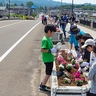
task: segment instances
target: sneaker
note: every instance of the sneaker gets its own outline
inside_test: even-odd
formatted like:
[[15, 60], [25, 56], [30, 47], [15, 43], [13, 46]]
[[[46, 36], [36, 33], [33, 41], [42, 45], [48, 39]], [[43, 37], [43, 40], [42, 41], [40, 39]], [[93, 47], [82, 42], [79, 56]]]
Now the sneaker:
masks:
[[50, 89], [52, 88], [48, 86], [44, 86], [48, 89]]
[[42, 84], [41, 82], [39, 89], [41, 91], [46, 92], [50, 92], [50, 90], [51, 88], [47, 86], [43, 85]]

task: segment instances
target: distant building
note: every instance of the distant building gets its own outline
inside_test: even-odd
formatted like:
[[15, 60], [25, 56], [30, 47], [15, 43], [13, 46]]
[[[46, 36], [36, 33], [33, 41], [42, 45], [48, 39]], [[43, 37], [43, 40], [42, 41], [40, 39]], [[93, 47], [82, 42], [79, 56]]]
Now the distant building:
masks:
[[1, 17], [6, 15], [7, 13], [8, 15], [8, 11], [5, 6], [0, 6], [0, 15]]
[[10, 14], [19, 14], [28, 15], [29, 10], [28, 7], [21, 6], [18, 6], [14, 7], [10, 7]]

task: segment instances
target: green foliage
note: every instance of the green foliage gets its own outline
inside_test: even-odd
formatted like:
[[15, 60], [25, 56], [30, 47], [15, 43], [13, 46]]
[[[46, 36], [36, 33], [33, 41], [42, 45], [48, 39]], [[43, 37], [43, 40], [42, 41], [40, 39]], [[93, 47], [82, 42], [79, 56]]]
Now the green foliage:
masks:
[[0, 2], [0, 6], [3, 6], [2, 2], [1, 4]]
[[36, 13], [31, 13], [33, 14], [30, 16], [35, 17], [38, 15]]
[[17, 6], [17, 3], [15, 3], [14, 6]]
[[68, 77], [66, 74], [64, 74], [63, 73], [62, 78]]
[[92, 5], [85, 5], [87, 6], [83, 6], [82, 9], [85, 10], [96, 10], [96, 6]]
[[31, 1], [27, 1], [29, 2], [26, 2], [26, 6], [30, 8], [33, 4], [34, 5], [35, 4]]
[[24, 6], [24, 4], [22, 2], [20, 6]]
[[16, 15], [20, 18], [23, 18], [23, 15], [21, 14]]
[[82, 86], [83, 82], [82, 80], [77, 80], [76, 82], [77, 86]]
[[66, 79], [64, 82], [65, 84], [69, 84], [69, 83]]
[[[81, 4], [75, 5], [74, 3], [73, 8], [81, 8], [83, 10], [96, 10], [96, 6], [95, 5], [87, 4], [89, 5]], [[53, 9], [58, 9], [56, 8], [60, 9], [62, 8], [63, 9], [72, 9], [72, 5], [70, 4], [66, 5], [62, 5], [61, 7], [61, 5], [58, 7], [55, 6]]]
[[13, 14], [10, 16], [15, 17], [16, 17], [16, 14]]
[[6, 6], [7, 10], [9, 8], [9, 4], [7, 2]]
[[66, 65], [66, 69], [69, 73], [71, 71], [72, 67], [70, 65]]

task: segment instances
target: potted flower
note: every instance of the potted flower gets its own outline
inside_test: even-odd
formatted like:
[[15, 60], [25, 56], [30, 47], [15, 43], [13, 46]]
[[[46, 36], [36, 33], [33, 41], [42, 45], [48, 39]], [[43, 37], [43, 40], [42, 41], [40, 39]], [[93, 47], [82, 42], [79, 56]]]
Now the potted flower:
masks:
[[75, 78], [79, 78], [80, 76], [80, 72], [79, 71], [77, 72], [73, 72], [73, 74]]
[[57, 76], [60, 77], [63, 75], [64, 67], [61, 63], [59, 66], [59, 71], [57, 72]]
[[71, 62], [72, 65], [75, 65], [76, 62], [75, 59], [72, 59]]
[[72, 68], [72, 64], [68, 64], [66, 65], [66, 69], [69, 73], [70, 72]]
[[83, 62], [83, 60], [79, 60], [79, 61], [80, 66]]
[[59, 63], [63, 61], [64, 61], [64, 59], [62, 55], [58, 55], [57, 60]]
[[83, 81], [81, 80], [76, 80], [76, 85], [78, 86], [82, 86], [83, 85]]
[[72, 81], [68, 78], [65, 78], [63, 79], [65, 84], [70, 84], [71, 82]]
[[59, 66], [59, 71], [64, 71], [64, 67], [61, 63]]
[[68, 72], [64, 71], [63, 70], [64, 74], [63, 73], [62, 78], [68, 77]]

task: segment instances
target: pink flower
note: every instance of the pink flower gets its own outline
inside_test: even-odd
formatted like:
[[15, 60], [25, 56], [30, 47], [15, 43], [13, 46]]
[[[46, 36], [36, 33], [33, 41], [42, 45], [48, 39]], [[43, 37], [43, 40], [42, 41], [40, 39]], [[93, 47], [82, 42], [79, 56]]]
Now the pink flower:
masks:
[[66, 62], [65, 60], [61, 62], [61, 64], [65, 64], [64, 65], [68, 63]]
[[85, 81], [85, 78], [83, 77], [79, 79], [83, 80], [81, 81]]
[[58, 51], [58, 55], [61, 55], [62, 54], [61, 50], [59, 53]]
[[57, 58], [58, 62], [60, 62], [64, 61], [64, 58], [60, 55], [59, 54]]
[[80, 78], [75, 78], [75, 82], [76, 81], [80, 80]]
[[79, 65], [77, 61], [76, 64], [76, 68], [79, 69]]
[[75, 78], [79, 78], [80, 76], [80, 72], [78, 71], [79, 72], [74, 72], [73, 74]]

